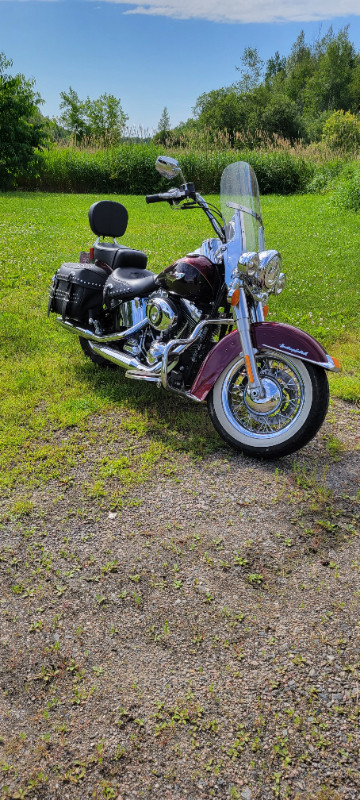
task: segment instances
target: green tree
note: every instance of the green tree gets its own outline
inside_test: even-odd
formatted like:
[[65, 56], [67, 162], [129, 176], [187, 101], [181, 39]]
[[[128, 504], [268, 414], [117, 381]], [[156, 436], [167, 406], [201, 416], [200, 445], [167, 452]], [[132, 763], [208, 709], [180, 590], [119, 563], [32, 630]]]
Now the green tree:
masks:
[[158, 124], [158, 129], [157, 127], [158, 132], [166, 132], [170, 131], [171, 127], [170, 122], [170, 117], [166, 105], [164, 108]]
[[86, 118], [86, 105], [79, 97], [76, 91], [69, 87], [68, 92], [62, 91], [60, 94], [61, 99], [60, 106], [62, 113], [60, 116], [60, 122], [72, 137], [75, 145], [83, 142], [84, 138], [89, 136], [90, 130]]
[[165, 145], [169, 137], [171, 130], [170, 118], [166, 105], [164, 108], [158, 124], [157, 131], [154, 137], [154, 142]]
[[22, 172], [36, 168], [38, 156], [35, 150], [46, 144], [46, 134], [42, 118], [39, 111], [39, 105], [43, 102], [40, 96], [34, 89], [35, 81], [26, 79], [22, 74], [10, 75], [7, 70], [12, 67], [12, 61], [6, 58], [5, 53], [0, 53], [0, 188], [7, 189], [15, 185], [19, 176]]
[[68, 92], [60, 92], [61, 100], [60, 106], [63, 110], [59, 120], [72, 137], [75, 145], [81, 144], [87, 140], [93, 143], [105, 146], [118, 143], [120, 139], [128, 117], [123, 111], [120, 100], [113, 95], [105, 93], [98, 98], [92, 101], [89, 96], [85, 101], [81, 100], [76, 92], [70, 87]]
[[284, 85], [284, 90], [286, 94], [296, 105], [298, 113], [303, 114], [305, 107], [305, 96], [306, 86], [316, 70], [316, 61], [313, 56], [311, 47], [306, 44], [304, 31], [301, 31], [292, 47], [291, 52], [286, 63], [286, 79]]
[[236, 67], [236, 70], [241, 72], [241, 78], [238, 84], [238, 88], [244, 93], [250, 92], [260, 85], [264, 63], [260, 58], [257, 48], [246, 47], [244, 50], [240, 60], [241, 60], [242, 67]]
[[267, 85], [272, 84], [275, 78], [280, 75], [285, 76], [286, 68], [286, 57], [281, 57], [278, 51], [276, 51], [273, 57], [268, 60], [266, 64], [265, 78], [265, 82]]
[[195, 117], [200, 127], [215, 134], [219, 131], [226, 131], [230, 137], [232, 142], [236, 131], [243, 131], [247, 125], [246, 101], [240, 99], [239, 93], [234, 86], [211, 91], [208, 93], [203, 93], [197, 100], [193, 110]]
[[269, 137], [279, 136], [292, 142], [301, 139], [305, 134], [305, 129], [303, 121], [297, 111], [296, 104], [288, 97], [284, 94], [278, 94], [272, 93], [262, 112], [260, 125], [263, 132], [268, 134]]
[[355, 61], [355, 50], [348, 37], [348, 28], [342, 29], [335, 37], [331, 27], [325, 37], [315, 44], [313, 56], [316, 66], [304, 89], [304, 112], [311, 115], [338, 109], [352, 109], [353, 101], [351, 84]]
[[120, 139], [127, 121], [129, 117], [124, 112], [122, 108], [120, 99], [111, 94], [105, 93], [95, 100], [92, 100], [88, 97], [84, 105], [85, 106], [86, 118], [92, 140], [98, 144], [111, 145], [118, 143]]

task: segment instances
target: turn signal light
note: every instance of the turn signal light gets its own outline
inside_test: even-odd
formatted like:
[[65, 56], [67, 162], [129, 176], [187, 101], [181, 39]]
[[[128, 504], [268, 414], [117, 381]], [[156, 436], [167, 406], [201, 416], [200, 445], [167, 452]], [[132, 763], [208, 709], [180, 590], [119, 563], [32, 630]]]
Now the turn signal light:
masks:
[[269, 311], [269, 307], [268, 305], [264, 305], [263, 308], [263, 312], [265, 319], [268, 315]]
[[339, 360], [336, 358], [332, 357], [333, 362], [336, 368], [340, 370], [341, 370], [341, 366]]
[[254, 377], [252, 371], [249, 355], [245, 355], [245, 360], [247, 372], [249, 379], [250, 383], [254, 383]]
[[238, 304], [240, 297], [240, 289], [235, 289], [231, 297], [231, 305], [234, 306]]

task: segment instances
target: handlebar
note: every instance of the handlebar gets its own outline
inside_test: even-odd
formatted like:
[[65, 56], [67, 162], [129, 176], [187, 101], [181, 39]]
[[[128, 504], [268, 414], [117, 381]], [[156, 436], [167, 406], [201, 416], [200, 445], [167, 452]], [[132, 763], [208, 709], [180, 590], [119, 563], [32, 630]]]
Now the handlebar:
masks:
[[158, 194], [150, 195], [146, 195], [146, 203], [153, 203], [166, 201], [168, 202], [184, 200], [186, 196], [186, 192], [176, 188], [174, 188], [167, 192]]
[[177, 205], [181, 201], [187, 199], [191, 200], [190, 204], [181, 206], [182, 209], [199, 207], [204, 211], [217, 235], [223, 243], [225, 240], [225, 232], [221, 224], [218, 223], [205, 200], [195, 191], [195, 187], [193, 183], [186, 183], [181, 186], [181, 188], [172, 188], [167, 192], [151, 195], [147, 195], [145, 199], [147, 204], [155, 203], [164, 201]]
[[164, 201], [165, 199], [162, 195], [158, 194], [153, 194], [155, 195], [147, 195], [145, 199], [147, 204], [153, 203], [160, 202]]

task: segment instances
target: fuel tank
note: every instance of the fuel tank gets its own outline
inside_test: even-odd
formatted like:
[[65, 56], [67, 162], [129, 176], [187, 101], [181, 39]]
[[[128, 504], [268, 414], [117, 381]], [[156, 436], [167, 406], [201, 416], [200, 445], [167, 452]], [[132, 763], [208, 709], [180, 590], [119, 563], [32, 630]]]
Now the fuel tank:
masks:
[[220, 279], [219, 266], [213, 263], [204, 256], [193, 254], [184, 257], [173, 263], [158, 275], [157, 281], [160, 286], [170, 292], [188, 300], [206, 304], [214, 300], [219, 289], [220, 285]]

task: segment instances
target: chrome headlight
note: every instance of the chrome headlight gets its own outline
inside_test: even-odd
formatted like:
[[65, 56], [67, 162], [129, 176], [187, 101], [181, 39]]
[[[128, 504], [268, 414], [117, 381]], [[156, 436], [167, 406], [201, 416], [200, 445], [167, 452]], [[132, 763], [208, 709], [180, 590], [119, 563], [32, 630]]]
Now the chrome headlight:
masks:
[[274, 288], [278, 280], [281, 269], [281, 257], [279, 252], [275, 250], [271, 250], [267, 251], [262, 251], [259, 255], [259, 267], [257, 275], [261, 284], [266, 286], [269, 290]]
[[256, 252], [249, 252], [242, 254], [238, 262], [238, 267], [240, 271], [246, 273], [249, 277], [253, 277], [256, 273], [259, 267], [259, 254]]
[[283, 290], [285, 286], [286, 282], [286, 277], [284, 273], [280, 273], [278, 277], [274, 287], [274, 291], [275, 295], [276, 295], [280, 294]]

